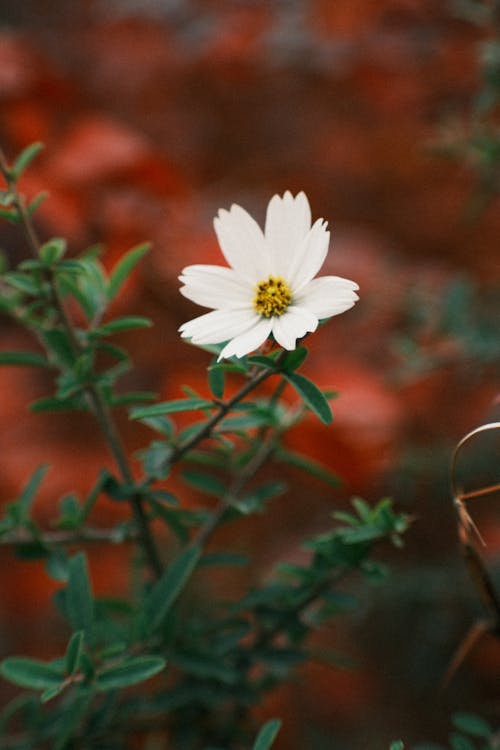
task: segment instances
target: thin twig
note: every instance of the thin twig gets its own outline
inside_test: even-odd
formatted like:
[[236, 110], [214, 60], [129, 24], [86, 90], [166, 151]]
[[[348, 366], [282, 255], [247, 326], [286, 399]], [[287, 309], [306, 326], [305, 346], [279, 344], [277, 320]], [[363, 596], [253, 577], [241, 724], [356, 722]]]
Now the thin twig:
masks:
[[[56, 546], [70, 546], [75, 544], [88, 543], [108, 542], [115, 543], [117, 536], [116, 530], [112, 529], [103, 529], [90, 527], [86, 527], [75, 531], [39, 531], [35, 534], [24, 528], [5, 532], [0, 537], [0, 546], [7, 546], [24, 545], [38, 542], [47, 547]], [[120, 541], [131, 540], [136, 540], [139, 532], [132, 530], [122, 533], [120, 529]]]

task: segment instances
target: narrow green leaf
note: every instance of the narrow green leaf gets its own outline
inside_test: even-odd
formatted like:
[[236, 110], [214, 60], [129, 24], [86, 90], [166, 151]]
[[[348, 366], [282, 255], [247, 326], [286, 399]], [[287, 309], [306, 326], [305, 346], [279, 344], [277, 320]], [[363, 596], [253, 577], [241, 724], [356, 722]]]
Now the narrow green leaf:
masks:
[[451, 734], [449, 739], [452, 750], [477, 750], [476, 745], [470, 739], [463, 735], [455, 732]]
[[143, 328], [152, 326], [152, 321], [147, 318], [139, 316], [125, 316], [111, 321], [96, 328], [92, 332], [93, 335], [105, 336], [129, 330]]
[[23, 352], [18, 351], [14, 352], [4, 352], [0, 353], [0, 365], [19, 366], [49, 367], [49, 365], [45, 356], [34, 352]]
[[65, 655], [65, 670], [68, 675], [72, 675], [79, 667], [80, 658], [83, 650], [84, 640], [84, 631], [81, 630], [76, 632], [72, 635], [67, 647]]
[[62, 683], [54, 687], [49, 688], [40, 695], [40, 699], [41, 703], [45, 703], [49, 701], [60, 694], [64, 688], [64, 684]]
[[43, 149], [44, 145], [40, 142], [36, 142], [31, 144], [24, 149], [15, 160], [12, 169], [12, 173], [16, 180], [20, 177], [22, 173]]
[[19, 498], [18, 503], [23, 518], [27, 516], [37, 491], [48, 469], [48, 465], [42, 465], [37, 468], [24, 488]]
[[212, 475], [192, 470], [186, 470], [181, 474], [186, 483], [205, 493], [220, 497], [224, 495], [226, 491], [225, 484]]
[[11, 657], [4, 660], [0, 666], [0, 674], [7, 680], [19, 686], [30, 689], [37, 690], [45, 690], [57, 687], [64, 679], [64, 673], [61, 667], [38, 660], [24, 657]]
[[116, 265], [110, 275], [107, 287], [107, 294], [108, 300], [112, 300], [117, 295], [125, 281], [135, 267], [146, 254], [150, 251], [151, 247], [150, 243], [144, 243], [128, 251], [120, 261]]
[[196, 567], [202, 551], [197, 544], [186, 548], [172, 561], [157, 583], [152, 588], [145, 601], [145, 610], [149, 621], [148, 624], [151, 631], [159, 627], [167, 616], [173, 604], [182, 592]]
[[327, 467], [313, 459], [297, 452], [280, 447], [274, 455], [275, 460], [282, 461], [287, 464], [294, 466], [316, 477], [333, 487], [338, 487], [341, 483], [338, 477]]
[[167, 414], [186, 411], [201, 410], [214, 407], [214, 402], [199, 398], [187, 398], [158, 403], [149, 407], [139, 408], [130, 410], [130, 419], [140, 419], [160, 416]]
[[149, 402], [154, 401], [157, 396], [155, 393], [138, 391], [117, 395], [113, 395], [110, 399], [109, 404], [114, 407], [127, 406], [144, 402]]
[[403, 741], [399, 740], [398, 740], [391, 743], [389, 750], [404, 750], [404, 745]]
[[12, 271], [4, 274], [2, 279], [15, 289], [31, 296], [36, 296], [39, 291], [39, 286], [32, 276], [27, 273], [16, 271]]
[[34, 214], [39, 207], [46, 199], [50, 194], [46, 191], [42, 191], [31, 201], [27, 207], [27, 212], [30, 217]]
[[307, 406], [314, 412], [323, 423], [328, 424], [332, 421], [332, 415], [330, 407], [326, 398], [319, 388], [310, 380], [302, 375], [295, 372], [285, 374], [286, 380], [291, 384]]
[[95, 679], [95, 688], [100, 691], [105, 691], [125, 688], [144, 681], [155, 675], [165, 668], [167, 662], [162, 657], [156, 656], [145, 656], [130, 659], [117, 666], [98, 672]]
[[29, 410], [34, 413], [38, 413], [50, 411], [65, 411], [78, 410], [83, 408], [83, 405], [80, 401], [72, 399], [59, 399], [54, 397], [45, 398], [39, 399], [29, 405]]
[[86, 559], [84, 553], [77, 553], [69, 562], [68, 571], [69, 569], [68, 581], [66, 591], [66, 601], [67, 615], [75, 630], [88, 631], [92, 626], [94, 618], [94, 606]]
[[269, 721], [261, 728], [255, 741], [252, 750], [269, 750], [273, 743], [281, 727], [282, 723], [279, 719], [273, 719]]

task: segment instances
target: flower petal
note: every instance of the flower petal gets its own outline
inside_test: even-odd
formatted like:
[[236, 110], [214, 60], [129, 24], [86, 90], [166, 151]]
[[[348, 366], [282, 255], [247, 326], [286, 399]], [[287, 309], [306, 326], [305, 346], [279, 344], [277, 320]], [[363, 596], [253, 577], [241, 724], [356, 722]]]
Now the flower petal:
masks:
[[322, 266], [327, 254], [330, 234], [326, 229], [327, 223], [319, 218], [314, 224], [310, 231], [302, 241], [290, 261], [288, 269], [283, 269], [282, 273], [285, 271], [284, 277], [290, 284], [294, 293], [298, 291], [316, 275]]
[[199, 305], [219, 309], [250, 307], [254, 294], [253, 286], [237, 275], [233, 269], [220, 266], [199, 264], [185, 267], [178, 279], [185, 285], [180, 288], [180, 292], [186, 297]]
[[266, 252], [264, 236], [260, 228], [253, 218], [240, 206], [233, 204], [229, 211], [222, 209], [214, 220], [214, 226], [222, 252], [228, 263], [238, 274], [252, 282], [257, 282], [269, 274], [269, 259]]
[[320, 319], [326, 318], [343, 312], [351, 308], [359, 298], [356, 292], [359, 288], [355, 282], [337, 276], [323, 276], [312, 280], [304, 286], [294, 296], [294, 302], [312, 312]]
[[270, 333], [273, 325], [272, 318], [259, 318], [255, 324], [248, 330], [238, 335], [229, 342], [221, 352], [218, 359], [227, 358], [234, 356], [239, 358], [255, 350], [266, 340]]
[[266, 244], [272, 260], [272, 273], [281, 274], [288, 268], [294, 249], [298, 247], [311, 228], [311, 212], [308, 200], [304, 192], [300, 192], [297, 196], [293, 197], [287, 190], [283, 196], [274, 195], [269, 202], [266, 215], [265, 230]]
[[214, 344], [226, 341], [245, 332], [259, 320], [259, 316], [252, 310], [216, 310], [194, 318], [179, 327], [182, 337], [190, 338], [194, 344]]
[[288, 350], [293, 350], [296, 346], [296, 340], [303, 337], [306, 333], [313, 332], [318, 327], [318, 318], [310, 311], [302, 306], [291, 305], [282, 316], [272, 318], [273, 322], [272, 332], [275, 339], [282, 347]]

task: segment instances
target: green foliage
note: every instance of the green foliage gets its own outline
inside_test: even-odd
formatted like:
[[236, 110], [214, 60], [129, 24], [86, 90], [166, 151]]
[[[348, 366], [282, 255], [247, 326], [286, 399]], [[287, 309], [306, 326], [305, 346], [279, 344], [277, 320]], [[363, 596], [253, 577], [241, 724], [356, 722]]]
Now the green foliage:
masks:
[[[339, 483], [332, 469], [285, 447], [287, 429], [300, 423], [309, 409], [326, 425], [333, 419], [326, 394], [298, 370], [306, 362], [307, 350], [303, 345], [291, 352], [274, 350], [220, 363], [212, 361], [207, 371], [211, 397], [203, 397], [186, 387], [182, 398], [147, 405], [155, 396], [147, 392], [122, 392], [119, 382], [133, 365], [127, 351], [108, 339], [151, 325], [148, 319], [132, 315], [114, 316], [111, 305], [148, 251], [148, 244], [130, 249], [108, 274], [100, 259], [100, 248], [90, 248], [76, 258], [60, 237], [40, 245], [33, 239], [30, 258], [0, 274], [0, 309], [33, 335], [35, 350], [2, 353], [0, 365], [42, 367], [54, 376], [52, 392], [30, 406], [36, 412], [65, 410], [86, 411], [95, 417], [116, 466], [101, 470], [86, 497], [79, 497], [71, 486], [53, 506], [56, 510], [50, 525], [40, 526], [33, 517], [34, 502], [47, 468], [36, 469], [16, 500], [5, 505], [0, 525], [0, 544], [11, 544], [24, 558], [43, 557], [47, 573], [58, 583], [55, 604], [68, 632], [59, 657], [49, 660], [16, 656], [3, 660], [0, 673], [6, 680], [29, 692], [14, 699], [0, 716], [0, 744], [11, 750], [93, 748], [120, 750], [159, 731], [172, 748], [271, 748], [281, 725], [277, 718], [266, 723], [257, 734], [250, 720], [252, 709], [309, 657], [308, 636], [320, 624], [358, 605], [347, 589], [352, 576], [370, 581], [382, 569], [375, 557], [380, 544], [399, 545], [409, 523], [386, 499], [373, 506], [355, 498], [352, 513], [337, 513], [333, 528], [304, 541], [301, 565], [280, 561], [261, 584], [228, 600], [199, 584], [217, 567], [253, 564], [239, 549], [207, 548], [223, 523], [236, 526], [251, 514], [262, 513], [288, 491], [278, 472], [288, 465], [325, 483], [327, 489]], [[134, 543], [138, 550], [131, 569], [129, 593], [123, 598], [101, 598], [94, 593], [84, 546], [93, 541], [109, 544]], [[33, 235], [30, 217], [37, 202], [26, 207], [17, 189], [17, 178], [41, 149], [37, 144], [23, 152], [12, 167], [2, 167], [7, 189], [0, 194], [3, 216]], [[138, 452], [135, 465], [125, 451], [113, 412], [129, 405], [129, 417], [154, 431], [154, 439]], [[91, 526], [102, 501], [129, 506], [130, 516], [107, 528]], [[196, 508], [185, 498], [191, 487], [207, 496], [206, 507]], [[462, 719], [461, 729], [477, 737], [482, 725]], [[258, 389], [267, 379], [275, 386], [270, 397]], [[235, 383], [234, 395], [224, 398], [228, 379]], [[281, 397], [285, 387], [296, 396], [293, 404]], [[261, 476], [262, 468], [272, 466], [271, 478]], [[207, 346], [213, 356], [221, 349]]]

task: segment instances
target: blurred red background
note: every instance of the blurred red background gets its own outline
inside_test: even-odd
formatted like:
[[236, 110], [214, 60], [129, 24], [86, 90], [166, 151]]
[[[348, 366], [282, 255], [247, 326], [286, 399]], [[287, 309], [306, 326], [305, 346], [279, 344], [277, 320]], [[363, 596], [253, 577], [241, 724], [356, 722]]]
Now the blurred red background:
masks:
[[[47, 188], [51, 195], [39, 212], [38, 227], [44, 237], [66, 235], [73, 254], [98, 241], [106, 247], [104, 262], [111, 266], [132, 244], [151, 239], [153, 248], [118, 303], [123, 310], [152, 316], [155, 329], [122, 337], [138, 365], [128, 385], [157, 391], [162, 399], [179, 396], [182, 383], [201, 388], [208, 355], [179, 340], [177, 326], [202, 311], [179, 295], [177, 277], [186, 263], [222, 263], [211, 222], [218, 208], [239, 202], [262, 222], [267, 201], [276, 192], [305, 190], [315, 216], [329, 220], [333, 243], [324, 271], [357, 280], [361, 288], [359, 305], [317, 332], [304, 371], [319, 384], [339, 391], [330, 430], [310, 418], [305, 428], [290, 436], [290, 444], [332, 467], [345, 481], [337, 492], [293, 474], [293, 493], [272, 506], [268, 517], [231, 531], [238, 546], [257, 552], [256, 580], [280, 554], [292, 558], [302, 535], [326, 527], [331, 510], [345, 506], [353, 493], [374, 500], [389, 493], [416, 520], [404, 552], [390, 557], [394, 577], [377, 589], [359, 589], [360, 611], [345, 617], [318, 640], [318, 648], [336, 648], [358, 663], [353, 670], [311, 665], [262, 710], [286, 718], [280, 748], [383, 747], [396, 736], [412, 741], [443, 737], [451, 709], [483, 711], [498, 718], [497, 685], [500, 648], [486, 641], [476, 649], [446, 694], [437, 702], [438, 683], [454, 650], [478, 610], [457, 549], [446, 476], [451, 450], [463, 433], [495, 415], [496, 373], [436, 325], [441, 304], [457, 278], [475, 288], [479, 300], [491, 294], [499, 278], [498, 249], [500, 214], [496, 200], [474, 222], [466, 219], [475, 180], [467, 164], [443, 160], [436, 151], [443, 123], [466, 115], [479, 85], [477, 46], [485, 34], [454, 14], [450, 4], [426, 0], [294, 0], [275, 2], [82, 0], [64, 4], [29, 0], [4, 3], [0, 11], [0, 139], [10, 157], [35, 139], [47, 146], [23, 181], [28, 196]], [[50, 391], [50, 383], [36, 372], [0, 369], [0, 408], [5, 428], [0, 436], [0, 493], [4, 501], [16, 496], [28, 473], [43, 461], [53, 464], [36, 506], [46, 519], [61, 493], [88, 490], [108, 454], [89, 417], [28, 415], [25, 403]], [[28, 649], [34, 656], [57, 651], [66, 634], [49, 606], [53, 585], [42, 569], [20, 562], [14, 570], [11, 551], [0, 550], [3, 567], [0, 612], [1, 656]], [[93, 565], [96, 590], [111, 593], [127, 587], [122, 561], [115, 551]], [[499, 547], [499, 521], [491, 500], [480, 505], [492, 560]], [[471, 457], [467, 483], [495, 480], [486, 458], [491, 444]], [[407, 336], [437, 366], [415, 367], [397, 342]], [[148, 434], [121, 414], [120, 423], [131, 451], [145, 444]], [[2, 320], [2, 349], [21, 348], [27, 340], [8, 320]], [[17, 259], [25, 253], [19, 233], [4, 225], [1, 244]], [[411, 313], [416, 304], [425, 323], [416, 327]], [[102, 507], [101, 521], [113, 518], [113, 507]]]

